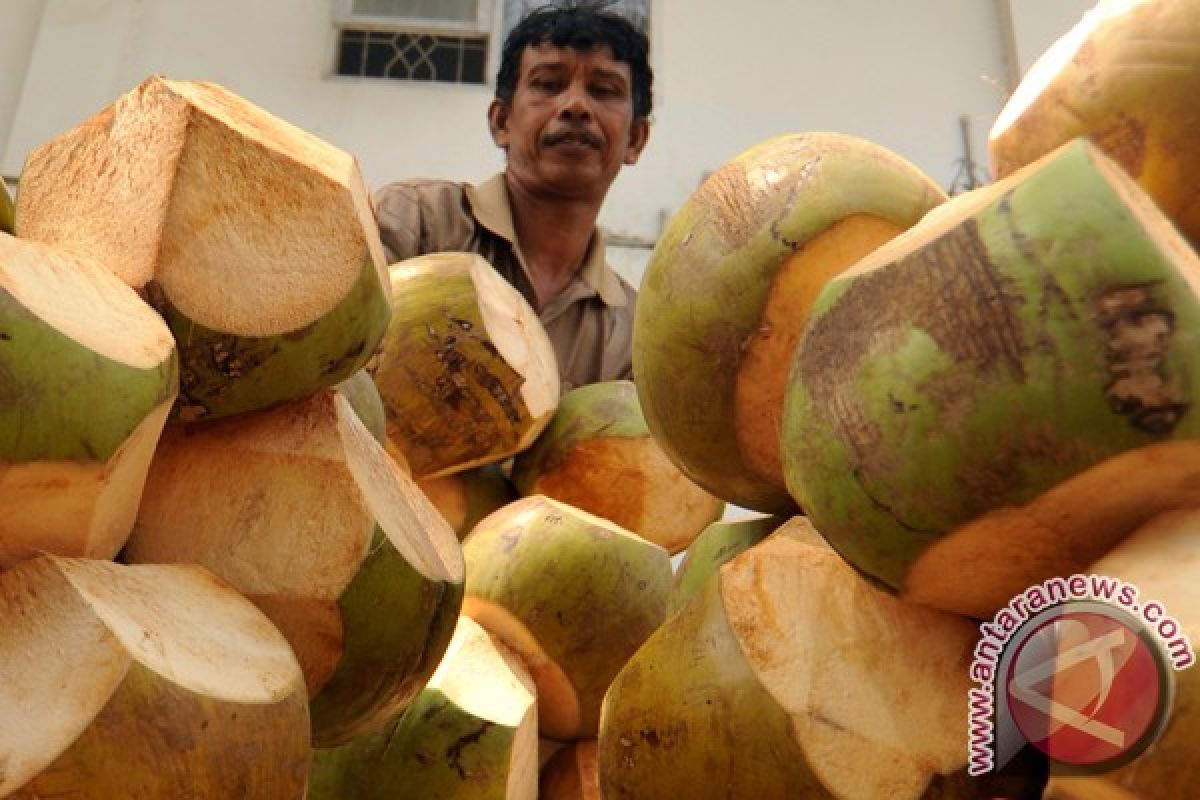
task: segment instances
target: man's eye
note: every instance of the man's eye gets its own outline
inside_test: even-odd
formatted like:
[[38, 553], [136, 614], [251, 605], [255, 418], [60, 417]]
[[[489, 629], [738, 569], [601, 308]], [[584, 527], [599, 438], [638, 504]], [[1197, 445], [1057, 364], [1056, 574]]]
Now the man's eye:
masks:
[[533, 88], [545, 91], [553, 91], [557, 89], [560, 82], [552, 79], [533, 79], [530, 84]]

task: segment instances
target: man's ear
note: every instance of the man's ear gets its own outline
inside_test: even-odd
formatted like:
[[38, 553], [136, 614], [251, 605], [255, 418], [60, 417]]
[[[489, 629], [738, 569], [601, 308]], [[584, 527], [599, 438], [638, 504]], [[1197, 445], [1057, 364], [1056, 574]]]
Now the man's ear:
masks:
[[509, 142], [509, 135], [507, 126], [510, 109], [508, 104], [498, 99], [493, 99], [487, 113], [490, 131], [495, 144], [502, 149], [507, 149]]
[[640, 117], [633, 120], [631, 125], [628, 143], [623, 162], [626, 166], [636, 164], [648, 140], [650, 126], [648, 117]]

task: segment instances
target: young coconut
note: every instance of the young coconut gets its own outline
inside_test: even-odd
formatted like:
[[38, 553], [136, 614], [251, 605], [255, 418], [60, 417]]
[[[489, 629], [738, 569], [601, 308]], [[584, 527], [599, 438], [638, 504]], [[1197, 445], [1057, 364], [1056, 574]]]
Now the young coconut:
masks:
[[178, 389], [178, 360], [173, 339], [159, 316], [125, 285], [97, 264], [39, 244], [0, 235], [0, 422], [0, 569], [40, 552], [105, 559], [115, 557], [131, 531], [151, 458]]
[[488, 465], [440, 477], [416, 481], [418, 485], [451, 526], [461, 541], [483, 518], [517, 499], [519, 495], [499, 465]]
[[784, 519], [780, 517], [763, 516], [757, 518], [715, 522], [707, 527], [687, 550], [674, 575], [668, 602], [668, 615], [674, 614], [690, 600], [722, 565], [756, 544], [786, 524], [807, 527], [807, 523], [801, 518]]
[[317, 746], [332, 746], [383, 726], [415, 699], [447, 647], [460, 606], [464, 576], [461, 549], [445, 521], [363, 425], [343, 395], [331, 389], [273, 409], [198, 426], [169, 428], [154, 460], [127, 556], [133, 562], [193, 562], [209, 567], [249, 597], [279, 626], [297, 653], [312, 697], [313, 738]]
[[795, 362], [782, 432], [789, 488], [825, 537], [854, 565], [920, 603], [985, 618], [1035, 582], [1079, 571], [1160, 510], [1200, 504], [1200, 416], [1189, 413], [1200, 388], [1194, 357], [1200, 336], [1200, 258], [1124, 171], [1085, 140], [1078, 140], [1006, 180], [955, 199], [830, 283], [818, 301]]
[[670, 558], [663, 549], [600, 518], [545, 497], [534, 496], [514, 502], [484, 519], [462, 543], [468, 571], [463, 611], [516, 651], [526, 663], [537, 686], [540, 734], [562, 740], [592, 737], [596, 733], [601, 702], [612, 678], [664, 618], [671, 573]]
[[826, 280], [910, 226], [946, 198], [943, 192], [913, 165], [879, 145], [836, 133], [806, 133], [775, 137], [748, 150], [709, 177], [670, 222], [653, 253], [639, 291], [633, 338], [633, 370], [646, 423], [670, 458], [699, 486], [740, 506], [770, 513], [793, 514], [795, 507], [785, 488], [778, 441], [788, 366], [811, 305]]
[[0, 796], [12, 800], [137, 798], [141, 800], [302, 800], [310, 755], [308, 711], [302, 673], [285, 639], [251, 603], [202, 568], [182, 565], [128, 567], [109, 562], [45, 556], [26, 561], [0, 575], [0, 764]]
[[1045, 774], [1005, 775], [974, 783], [966, 775], [969, 666], [978, 632], [969, 620], [902, 601], [872, 586], [831, 550], [802, 516], [722, 566], [679, 612], [653, 634], [615, 679], [604, 702], [599, 737], [599, 778], [602, 796], [608, 800], [653, 800], [686, 796], [690, 800], [826, 798], [865, 800], [916, 798], [1039, 798]]
[[536, 698], [533, 681], [518, 657], [469, 618], [461, 617], [443, 660], [411, 708], [384, 729], [337, 748], [314, 751], [308, 800], [537, 800], [538, 754]]
[[1200, 0], [1101, 0], [1072, 30], [1060, 39], [1032, 66], [994, 124], [989, 137], [990, 159], [997, 177], [1002, 177], [1084, 134], [1132, 175], [1196, 247], [1200, 247], [1200, 104], [1200, 47]]
[[596, 740], [590, 739], [572, 743], [555, 754], [542, 770], [539, 781], [539, 800], [602, 800], [599, 783], [598, 744]]
[[1114, 577], [1138, 589], [1139, 604], [1145, 609], [1152, 600], [1163, 609], [1155, 633], [1165, 640], [1164, 654], [1174, 671], [1175, 695], [1163, 730], [1151, 748], [1124, 766], [1084, 781], [1055, 779], [1064, 798], [1136, 798], [1140, 800], [1170, 800], [1193, 796], [1200, 781], [1200, 761], [1197, 757], [1200, 734], [1200, 670], [1195, 668], [1195, 648], [1200, 642], [1200, 510], [1172, 511], [1154, 518], [1085, 571], [1089, 574]]
[[468, 253], [436, 253], [398, 262], [390, 267], [393, 314], [380, 353], [370, 367], [386, 407], [389, 448], [403, 456], [418, 479], [428, 479], [503, 460], [528, 447], [549, 422], [558, 403], [560, 387], [557, 365], [551, 343], [530, 305], [480, 256]]
[[512, 471], [512, 481], [521, 495], [541, 494], [604, 518], [665, 548], [671, 555], [685, 549], [704, 528], [721, 516], [725, 503], [690, 481], [667, 457], [647, 428], [632, 381], [611, 381], [579, 387], [564, 394], [549, 426], [530, 448], [516, 457]]
[[81, 125], [33, 150], [24, 168], [16, 205], [20, 236], [87, 253], [145, 295], [165, 317], [181, 348], [181, 416], [184, 420], [222, 416], [265, 407], [333, 385], [364, 365], [385, 330], [389, 313], [384, 252], [358, 165], [352, 156], [280, 120], [213, 83], [171, 81], [154, 76]]

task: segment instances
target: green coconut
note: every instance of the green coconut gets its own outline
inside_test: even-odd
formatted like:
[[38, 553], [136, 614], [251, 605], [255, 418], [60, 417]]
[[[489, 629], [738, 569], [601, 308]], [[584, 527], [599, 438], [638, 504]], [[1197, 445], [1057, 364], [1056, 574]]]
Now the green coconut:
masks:
[[802, 133], [773, 138], [748, 150], [710, 176], [672, 219], [651, 256], [639, 292], [633, 336], [633, 371], [646, 423], [670, 458], [696, 483], [716, 495], [744, 507], [769, 513], [790, 514], [796, 509], [785, 488], [778, 441], [788, 366], [812, 302], [827, 280], [914, 223], [945, 198], [941, 190], [910, 163], [878, 145], [838, 133]]
[[599, 737], [599, 783], [606, 800], [651, 800], [682, 796], [693, 800], [827, 798], [862, 800], [917, 798], [1039, 798], [1045, 771], [1032, 770], [1016, 782], [1009, 776], [973, 782], [966, 777], [969, 665], [978, 630], [967, 619], [904, 602], [874, 587], [845, 563], [802, 518], [726, 563], [642, 647], [615, 679], [604, 702]]
[[[713, 522], [699, 535], [687, 550], [675, 573], [668, 602], [668, 615], [676, 613], [717, 571], [722, 565], [767, 537], [789, 521], [781, 517], [761, 516], [756, 518]], [[802, 519], [794, 518], [794, 525], [807, 525]]]
[[302, 800], [310, 755], [308, 709], [302, 673], [286, 641], [257, 608], [204, 569], [183, 565], [126, 567], [109, 562], [46, 556], [25, 561], [0, 575], [0, 739], [0, 796], [13, 800], [137, 798], [141, 800]]
[[532, 446], [515, 458], [511, 479], [521, 495], [541, 494], [609, 520], [665, 548], [670, 554], [683, 550], [708, 525], [721, 516], [725, 503], [693, 483], [668, 459], [646, 425], [632, 381], [609, 381], [579, 387], [564, 394], [551, 423]]
[[358, 370], [373, 353], [387, 325], [389, 309], [385, 256], [363, 180], [354, 157], [278, 119], [215, 84], [173, 81], [154, 76], [78, 127], [34, 149], [26, 163], [16, 204], [20, 236], [88, 254], [145, 295], [166, 319], [179, 344], [181, 369], [180, 416], [186, 420], [217, 417], [263, 408], [335, 384]]
[[308, 800], [537, 800], [538, 754], [536, 696], [531, 677], [516, 655], [468, 618], [461, 617], [443, 660], [410, 709], [382, 730], [337, 748], [314, 751]]
[[671, 572], [669, 556], [659, 547], [601, 518], [538, 495], [513, 502], [482, 521], [462, 543], [468, 573], [462, 613], [474, 619], [523, 657], [537, 686], [540, 734], [562, 740], [593, 737], [596, 733], [601, 702], [611, 680], [626, 661], [664, 619]]
[[13, 202], [6, 185], [4, 181], [0, 179], [0, 232], [12, 234], [14, 229], [14, 216], [15, 210]]
[[1085, 135], [1131, 174], [1196, 247], [1200, 247], [1200, 105], [1195, 101], [1200, 92], [1200, 0], [1101, 0], [1080, 22], [1043, 54], [1027, 73], [994, 124], [989, 137], [990, 159], [996, 176], [1003, 177], [1077, 137]]
[[418, 485], [451, 526], [461, 541], [480, 521], [495, 511], [516, 500], [520, 496], [500, 465], [488, 465], [440, 477], [417, 481]]
[[1200, 504], [1200, 417], [1189, 412], [1200, 387], [1194, 356], [1200, 335], [1200, 259], [1141, 189], [1117, 165], [1082, 139], [1003, 181], [957, 198], [829, 284], [817, 302], [792, 374], [782, 436], [789, 487], [823, 535], [853, 564], [916, 601], [985, 618], [1022, 590], [1051, 576], [1076, 573], [1161, 510]]
[[341, 393], [331, 389], [269, 410], [202, 425], [168, 429], [153, 462], [135, 529], [125, 553], [130, 562], [187, 562], [205, 565], [248, 596], [277, 624], [297, 652], [312, 700], [313, 739], [317, 746], [333, 746], [382, 727], [413, 701], [445, 652], [460, 607], [464, 576], [461, 550], [451, 530], [412, 481], [372, 437]]
[[117, 554], [131, 531], [149, 464], [178, 388], [178, 361], [174, 343], [163, 321], [134, 292], [98, 265], [49, 247], [0, 233], [0, 509], [0, 569], [39, 552], [106, 559]]
[[379, 355], [369, 366], [385, 404], [389, 448], [408, 463], [417, 479], [428, 479], [503, 460], [528, 447], [549, 422], [558, 403], [560, 385], [554, 350], [532, 307], [480, 256], [468, 253], [434, 253], [394, 264], [390, 268], [393, 314]]

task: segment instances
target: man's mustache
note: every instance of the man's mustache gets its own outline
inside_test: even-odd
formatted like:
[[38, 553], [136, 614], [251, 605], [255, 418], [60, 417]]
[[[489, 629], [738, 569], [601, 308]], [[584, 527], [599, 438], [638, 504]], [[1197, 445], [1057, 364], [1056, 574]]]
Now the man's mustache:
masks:
[[601, 149], [602, 145], [600, 138], [590, 131], [579, 129], [572, 129], [549, 134], [543, 137], [542, 142], [544, 146], [553, 146], [567, 142], [579, 143], [597, 149]]

